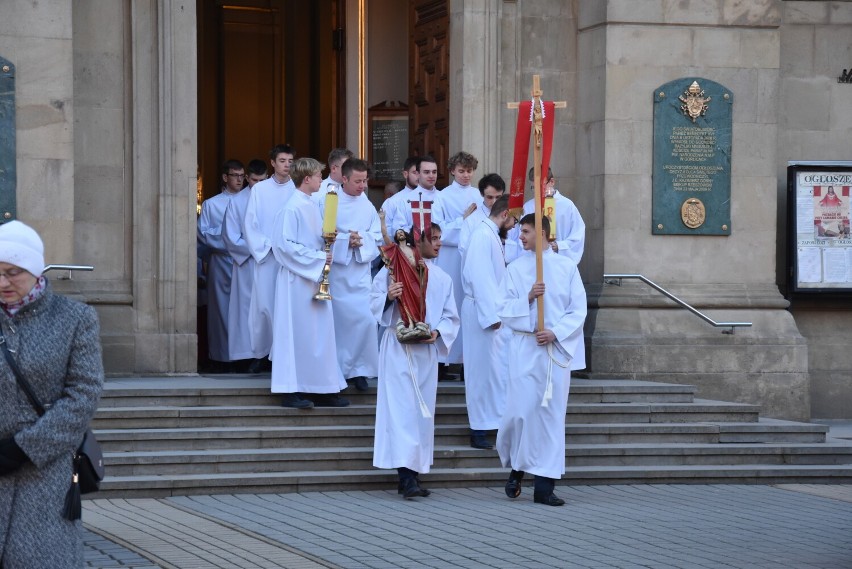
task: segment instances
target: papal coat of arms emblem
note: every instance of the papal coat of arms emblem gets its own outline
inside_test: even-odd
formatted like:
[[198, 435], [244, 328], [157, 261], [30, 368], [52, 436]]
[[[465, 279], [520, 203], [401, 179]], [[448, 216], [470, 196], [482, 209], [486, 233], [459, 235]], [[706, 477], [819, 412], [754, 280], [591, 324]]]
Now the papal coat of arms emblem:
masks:
[[681, 217], [684, 224], [691, 229], [695, 229], [699, 227], [705, 222], [706, 216], [706, 211], [703, 202], [696, 198], [689, 198], [683, 202], [681, 209]]
[[706, 95], [695, 80], [690, 86], [678, 99], [682, 102], [681, 109], [683, 114], [691, 118], [693, 124], [699, 116], [704, 116], [708, 108], [708, 104], [712, 99], [703, 95]]

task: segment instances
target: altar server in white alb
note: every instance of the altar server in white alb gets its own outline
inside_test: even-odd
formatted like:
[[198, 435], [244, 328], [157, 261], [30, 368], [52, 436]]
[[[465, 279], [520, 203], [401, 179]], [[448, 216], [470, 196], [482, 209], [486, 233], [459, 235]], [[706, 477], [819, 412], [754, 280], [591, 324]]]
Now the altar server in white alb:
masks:
[[322, 235], [322, 218], [317, 204], [309, 197], [317, 191], [322, 180], [322, 164], [313, 158], [300, 158], [293, 162], [292, 177], [298, 188], [276, 219], [276, 236], [272, 246], [273, 253], [280, 266], [276, 283], [274, 337], [271, 356], [272, 362], [272, 393], [283, 393], [282, 406], [303, 409], [319, 406], [343, 407], [350, 404], [347, 400], [336, 395], [346, 386], [334, 355], [337, 351], [331, 301], [314, 300], [325, 265], [331, 262], [332, 252], [325, 253]]
[[233, 261], [227, 249], [223, 236], [223, 224], [229, 203], [241, 190], [245, 176], [244, 164], [237, 160], [227, 160], [222, 167], [223, 188], [222, 192], [204, 201], [197, 226], [197, 241], [205, 246], [209, 254], [207, 269], [208, 312], [207, 318], [209, 359], [223, 364], [234, 359], [229, 353], [228, 316], [231, 287]]
[[379, 256], [378, 245], [381, 239], [381, 229], [379, 217], [374, 207], [364, 196], [368, 184], [369, 166], [364, 160], [349, 158], [341, 167], [342, 184], [339, 192], [336, 227], [338, 232], [332, 251], [333, 261], [329, 277], [334, 317], [338, 364], [345, 380], [359, 391], [367, 391], [368, 385], [367, 378], [376, 378], [378, 371], [378, 344], [377, 327], [370, 308], [370, 297], [372, 285], [371, 262]]
[[432, 208], [438, 192], [435, 186], [438, 174], [438, 167], [435, 159], [430, 156], [423, 156], [417, 158], [418, 185], [409, 191], [404, 190], [390, 200], [389, 208], [386, 212], [386, 224], [391, 236], [399, 229], [409, 232], [413, 225], [412, 207], [411, 202], [429, 202], [428, 208]]
[[490, 216], [481, 222], [471, 237], [463, 259], [462, 278], [464, 293], [461, 314], [464, 341], [465, 381], [466, 404], [471, 432], [470, 444], [473, 448], [492, 449], [493, 445], [486, 438], [486, 431], [498, 429], [505, 406], [507, 374], [505, 351], [507, 328], [501, 327], [501, 320], [497, 312], [497, 303], [501, 283], [506, 273], [503, 241], [508, 231], [518, 221], [508, 212], [509, 197], [504, 195], [496, 200], [490, 210]]
[[329, 174], [322, 182], [319, 191], [312, 195], [312, 200], [319, 205], [322, 205], [324, 196], [331, 190], [337, 190], [343, 182], [342, 175], [342, 164], [347, 160], [355, 156], [351, 151], [345, 148], [334, 148], [329, 152], [328, 161]]
[[273, 170], [273, 176], [257, 184], [253, 189], [246, 209], [245, 220], [245, 239], [256, 262], [249, 314], [249, 322], [252, 351], [259, 354], [267, 354], [271, 353], [273, 326], [273, 316], [275, 296], [275, 286], [279, 266], [272, 252], [275, 217], [284, 207], [295, 191], [295, 186], [290, 177], [290, 170], [296, 151], [288, 145], [276, 145], [270, 152], [270, 160]]
[[425, 321], [431, 328], [431, 338], [418, 343], [402, 344], [397, 339], [396, 323], [401, 319], [398, 299], [403, 293], [403, 283], [391, 280], [387, 268], [383, 268], [374, 278], [371, 299], [371, 308], [377, 321], [386, 328], [381, 340], [380, 351], [373, 465], [378, 468], [397, 469], [399, 477], [398, 492], [406, 499], [428, 496], [431, 492], [420, 485], [419, 474], [429, 472], [433, 459], [434, 437], [434, 417], [436, 401], [438, 355], [447, 353], [459, 330], [459, 322], [452, 289], [452, 280], [433, 262], [440, 248], [440, 228], [433, 224], [423, 232], [428, 235], [416, 246], [408, 235], [409, 246], [416, 247], [427, 269], [427, 281], [425, 297]]
[[400, 191], [385, 199], [380, 209], [388, 214], [387, 220], [389, 224], [392, 209], [397, 201], [407, 201], [410, 197], [411, 192], [418, 186], [419, 181], [418, 162], [419, 158], [416, 156], [409, 156], [404, 162], [402, 172], [404, 184]]
[[[561, 194], [556, 187], [552, 171], [549, 171], [545, 189], [545, 196], [554, 198], [556, 228], [555, 226], [556, 239], [550, 242], [551, 249], [560, 255], [564, 256], [579, 264], [584, 251], [585, 233], [585, 224], [578, 209], [571, 199]], [[518, 238], [518, 231], [511, 232], [507, 241], [507, 260], [511, 262], [521, 254], [525, 254]], [[535, 208], [535, 201], [531, 199], [524, 203], [524, 214], [534, 213]], [[552, 219], [554, 213], [545, 211], [544, 214]], [[528, 176], [531, 182], [534, 174], [531, 168]]]
[[[442, 227], [442, 253], [436, 262], [453, 280], [457, 308], [461, 310], [462, 301], [464, 296], [461, 279], [461, 255], [459, 249], [461, 230], [465, 218], [476, 210], [482, 199], [477, 188], [471, 185], [472, 176], [478, 165], [478, 160], [472, 155], [466, 152], [459, 152], [448, 159], [448, 170], [453, 180], [451, 184], [441, 190], [435, 198], [432, 210], [432, 219]], [[443, 364], [461, 364], [463, 357], [463, 334], [454, 344], [447, 357], [441, 360]], [[462, 317], [462, 328], [465, 325]]]
[[[554, 494], [555, 481], [565, 473], [565, 425], [571, 371], [585, 368], [583, 328], [587, 310], [586, 293], [575, 263], [544, 246], [542, 257], [544, 282], [536, 282], [536, 255], [523, 255], [509, 265], [501, 289], [497, 310], [504, 324], [513, 333], [508, 342], [509, 377], [506, 408], [498, 431], [497, 448], [503, 466], [512, 469], [504, 491], [511, 498], [519, 497], [524, 473], [535, 474], [534, 502], [552, 506], [561, 506], [565, 502]], [[521, 219], [520, 241], [526, 251], [535, 251], [535, 215], [529, 214]], [[544, 304], [544, 330], [538, 331], [538, 303], [542, 300]], [[549, 230], [548, 218], [541, 218], [545, 237]]]
[[248, 320], [255, 266], [255, 262], [245, 238], [245, 213], [253, 187], [260, 181], [266, 179], [266, 163], [260, 160], [249, 161], [247, 177], [248, 185], [232, 198], [225, 213], [222, 234], [225, 245], [233, 260], [228, 315], [228, 335], [229, 353], [232, 360], [251, 360], [248, 364], [248, 372], [253, 373], [260, 371], [260, 358], [266, 357], [267, 353], [255, 353], [251, 346], [251, 338]]
[[471, 236], [473, 230], [479, 227], [483, 221], [489, 217], [491, 208], [495, 201], [505, 193], [505, 182], [499, 174], [491, 173], [482, 177], [477, 185], [482, 199], [478, 207], [465, 217], [460, 234], [458, 250], [463, 257]]

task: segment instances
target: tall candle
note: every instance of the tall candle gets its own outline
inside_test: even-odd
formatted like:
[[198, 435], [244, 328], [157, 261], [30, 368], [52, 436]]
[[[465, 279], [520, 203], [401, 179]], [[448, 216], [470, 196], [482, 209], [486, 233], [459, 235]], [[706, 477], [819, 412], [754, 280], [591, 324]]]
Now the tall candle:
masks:
[[550, 229], [549, 240], [556, 240], [556, 211], [555, 198], [551, 197], [546, 197], [544, 203], [543, 215], [549, 218], [550, 224]]
[[323, 234], [326, 235], [334, 234], [336, 229], [336, 225], [338, 205], [338, 195], [333, 189], [326, 194], [325, 199], [323, 225]]

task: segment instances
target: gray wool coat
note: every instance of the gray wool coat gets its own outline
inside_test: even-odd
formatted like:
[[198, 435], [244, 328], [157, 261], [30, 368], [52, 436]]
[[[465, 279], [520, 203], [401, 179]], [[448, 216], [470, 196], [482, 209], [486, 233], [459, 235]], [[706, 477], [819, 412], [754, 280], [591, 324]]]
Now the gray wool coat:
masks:
[[97, 315], [92, 307], [52, 293], [49, 284], [42, 297], [25, 307], [11, 318], [0, 309], [0, 326], [22, 372], [43, 404], [53, 404], [41, 419], [20, 389], [4, 357], [0, 353], [0, 439], [12, 436], [30, 460], [17, 472], [0, 477], [0, 566], [4, 569], [78, 569], [84, 566], [83, 547], [79, 521], [73, 522], [63, 519], [62, 512], [72, 476], [72, 453], [79, 444], [95, 411], [103, 385], [103, 369]]

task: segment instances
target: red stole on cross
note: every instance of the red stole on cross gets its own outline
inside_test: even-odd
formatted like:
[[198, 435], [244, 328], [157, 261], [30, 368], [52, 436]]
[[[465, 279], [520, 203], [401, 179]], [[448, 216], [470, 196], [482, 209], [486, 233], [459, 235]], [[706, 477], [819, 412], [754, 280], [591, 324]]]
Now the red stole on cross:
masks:
[[[514, 156], [510, 189], [509, 209], [511, 214], [520, 217], [523, 211], [525, 182], [527, 175], [527, 166], [529, 159], [530, 136], [532, 132], [533, 123], [532, 108], [532, 100], [519, 103], [514, 152]], [[542, 101], [543, 114], [542, 125], [542, 151], [541, 178], [540, 182], [542, 186], [540, 194], [543, 201], [544, 195], [544, 187], [549, 169], [552, 146], [554, 126], [554, 112], [555, 106], [552, 101]]]

